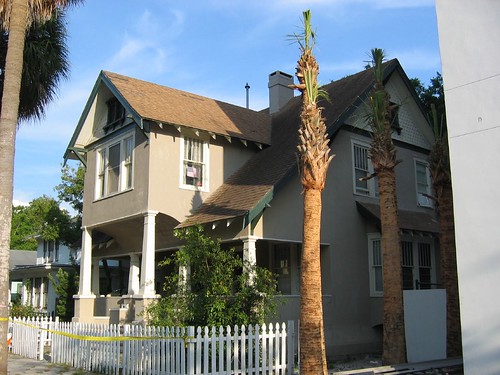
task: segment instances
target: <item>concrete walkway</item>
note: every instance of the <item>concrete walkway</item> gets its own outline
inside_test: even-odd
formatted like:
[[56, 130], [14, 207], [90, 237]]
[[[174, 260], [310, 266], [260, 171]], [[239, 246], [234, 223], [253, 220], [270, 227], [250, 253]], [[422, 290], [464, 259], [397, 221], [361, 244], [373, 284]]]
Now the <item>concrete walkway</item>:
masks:
[[55, 365], [47, 361], [40, 361], [26, 358], [12, 354], [8, 354], [8, 375], [38, 375], [42, 374], [47, 375], [81, 375], [94, 374], [89, 372], [86, 372], [80, 369], [76, 369], [65, 366]]
[[[336, 375], [352, 375], [357, 374], [361, 375], [372, 374], [389, 374], [393, 375], [404, 374], [451, 374], [456, 375], [463, 374], [462, 361], [459, 357], [454, 359], [450, 359], [412, 364], [408, 364], [395, 366], [384, 366], [354, 370], [340, 371], [330, 370], [329, 373]], [[95, 374], [97, 373], [87, 372], [80, 369], [71, 368], [67, 366], [55, 365], [45, 360], [41, 361], [26, 358], [12, 354], [8, 354], [8, 375], [33, 375], [37, 374], [50, 375], [85, 375]]]

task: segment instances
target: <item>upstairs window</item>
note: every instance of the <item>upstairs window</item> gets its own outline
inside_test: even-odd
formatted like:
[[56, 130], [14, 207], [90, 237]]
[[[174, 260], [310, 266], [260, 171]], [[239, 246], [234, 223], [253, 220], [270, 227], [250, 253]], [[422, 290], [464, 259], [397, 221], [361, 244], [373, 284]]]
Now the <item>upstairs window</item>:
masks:
[[104, 197], [131, 189], [133, 185], [133, 159], [134, 139], [133, 135], [130, 135], [106, 145], [97, 150], [97, 174], [96, 199]]
[[43, 243], [43, 263], [59, 262], [59, 241], [57, 240], [44, 240]]
[[113, 98], [106, 102], [108, 110], [107, 117], [107, 122], [104, 128], [106, 132], [115, 128], [123, 123], [125, 118], [125, 110], [117, 98]]
[[373, 167], [368, 155], [369, 145], [358, 143], [352, 143], [353, 163], [353, 174], [354, 182], [353, 180], [355, 194], [376, 197], [378, 196], [378, 181], [376, 177], [368, 179], [365, 179], [369, 176], [374, 173]]
[[198, 139], [183, 137], [183, 141], [181, 143], [181, 153], [182, 157], [181, 164], [181, 179], [180, 184], [182, 188], [193, 189], [198, 189], [204, 191], [208, 191], [208, 143]]
[[428, 207], [432, 207], [432, 201], [429, 197], [431, 194], [431, 179], [430, 172], [428, 167], [428, 163], [420, 160], [415, 160], [415, 173], [417, 198], [417, 202], [419, 206]]

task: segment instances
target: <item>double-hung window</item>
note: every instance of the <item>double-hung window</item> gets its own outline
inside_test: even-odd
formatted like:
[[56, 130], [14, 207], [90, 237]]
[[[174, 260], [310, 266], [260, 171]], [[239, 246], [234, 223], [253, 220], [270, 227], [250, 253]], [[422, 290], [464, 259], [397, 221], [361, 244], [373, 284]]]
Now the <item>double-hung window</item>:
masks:
[[368, 154], [370, 146], [367, 144], [352, 142], [353, 168], [353, 180], [355, 194], [375, 197], [378, 196], [378, 182], [376, 177], [367, 179], [374, 172], [372, 164]]
[[183, 137], [181, 144], [181, 158], [180, 185], [182, 188], [208, 191], [208, 143], [200, 139], [195, 138]]
[[134, 135], [128, 135], [109, 143], [97, 150], [97, 175], [96, 198], [101, 198], [131, 189], [133, 185], [133, 159], [134, 139]]
[[369, 265], [370, 287], [370, 296], [383, 296], [383, 281], [382, 258], [382, 252], [381, 241], [380, 236], [376, 235], [369, 235], [368, 242], [369, 240]]
[[415, 159], [415, 174], [416, 182], [417, 202], [419, 206], [428, 207], [432, 207], [432, 201], [429, 197], [431, 194], [431, 179], [430, 172], [428, 167], [428, 163], [424, 161]]
[[[403, 286], [403, 290], [424, 289], [430, 289], [435, 283], [436, 278], [435, 271], [434, 249], [432, 243], [432, 238], [416, 237], [405, 237], [401, 242], [401, 251]], [[383, 266], [381, 240], [379, 234], [371, 234], [368, 236], [369, 258], [370, 294], [373, 297], [383, 296], [383, 277], [382, 268]]]

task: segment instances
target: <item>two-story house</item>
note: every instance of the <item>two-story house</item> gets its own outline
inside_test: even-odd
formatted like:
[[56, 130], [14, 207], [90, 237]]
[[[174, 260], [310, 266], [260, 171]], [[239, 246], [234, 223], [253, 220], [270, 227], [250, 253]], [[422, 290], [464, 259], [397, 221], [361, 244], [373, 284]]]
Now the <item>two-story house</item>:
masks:
[[[67, 272], [75, 272], [75, 265], [78, 260], [80, 254], [79, 249], [73, 249], [57, 241], [51, 240], [44, 240], [38, 235], [37, 240], [38, 245], [36, 251], [29, 251], [31, 256], [27, 257], [28, 250], [20, 252], [23, 256], [24, 261], [18, 261], [16, 265], [11, 269], [9, 274], [11, 289], [11, 294], [12, 302], [18, 302], [24, 305], [30, 305], [37, 309], [41, 312], [50, 315], [56, 314], [57, 294], [54, 286], [50, 280], [50, 276], [57, 281], [57, 272], [61, 268]], [[11, 250], [11, 254], [20, 251]]]
[[[233, 247], [246, 259], [276, 272], [285, 304], [280, 309], [280, 320], [299, 319], [299, 283], [303, 204], [296, 160], [297, 133], [301, 101], [288, 86], [294, 81], [292, 76], [278, 71], [269, 76], [270, 108], [259, 112], [109, 72], [101, 72], [65, 154], [66, 159], [78, 159], [86, 165], [80, 286], [76, 302], [75, 321], [113, 321], [118, 309], [124, 314], [122, 320], [137, 321], [144, 306], [161, 292], [164, 270], [156, 268], [157, 262], [179, 247], [172, 230], [197, 224], [203, 225], [207, 234], [221, 239], [224, 246]], [[325, 338], [328, 353], [337, 355], [380, 350], [382, 334], [382, 274], [378, 196], [376, 180], [359, 180], [372, 172], [369, 156], [370, 133], [366, 123], [366, 101], [373, 84], [373, 71], [366, 70], [325, 85], [331, 101], [322, 103], [332, 150], [336, 156], [331, 164], [323, 196], [321, 251]], [[402, 255], [406, 288], [428, 287], [438, 281], [437, 225], [432, 204], [427, 197], [431, 188], [426, 158], [434, 138], [414, 91], [397, 59], [385, 64], [386, 86], [398, 110], [394, 115], [394, 139], [401, 162], [396, 169], [402, 238]], [[102, 259], [118, 259], [123, 267], [120, 283], [127, 286], [122, 296], [104, 296], [99, 289], [98, 266]]]

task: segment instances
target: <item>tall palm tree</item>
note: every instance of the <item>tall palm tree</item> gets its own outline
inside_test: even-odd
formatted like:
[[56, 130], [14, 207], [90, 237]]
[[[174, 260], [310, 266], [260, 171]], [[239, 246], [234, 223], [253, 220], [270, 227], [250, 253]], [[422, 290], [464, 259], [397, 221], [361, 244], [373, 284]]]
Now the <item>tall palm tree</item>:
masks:
[[383, 50], [376, 48], [371, 50], [374, 76], [374, 86], [370, 95], [370, 112], [369, 116], [372, 136], [369, 154], [378, 181], [380, 205], [382, 257], [383, 267], [384, 310], [383, 317], [383, 362], [388, 363], [402, 363], [406, 361], [406, 355], [404, 322], [401, 247], [396, 188], [395, 168], [398, 163], [396, 156], [396, 149], [392, 141], [391, 113], [394, 109], [391, 104], [389, 95], [383, 84], [384, 76], [383, 62], [385, 57]]
[[318, 86], [317, 78], [319, 71], [319, 66], [312, 52], [315, 41], [315, 34], [312, 30], [311, 23], [311, 15], [310, 10], [303, 12], [304, 32], [300, 35], [294, 35], [298, 42], [301, 53], [296, 70], [296, 75], [300, 84], [293, 86], [302, 93], [301, 125], [299, 129], [299, 142], [298, 147], [299, 168], [304, 197], [303, 246], [301, 265], [300, 310], [300, 374], [327, 374], [325, 343], [324, 338], [320, 257], [320, 234], [322, 201], [321, 196], [324, 186], [329, 165], [333, 157], [330, 153], [329, 142], [325, 124], [322, 114], [322, 110], [317, 103], [322, 94]]
[[439, 216], [440, 236], [440, 271], [442, 283], [447, 293], [447, 353], [448, 357], [453, 357], [460, 356], [462, 351], [459, 296], [456, 256], [453, 202], [451, 176], [450, 164], [447, 137], [444, 123], [440, 123], [435, 104], [431, 103], [431, 118], [433, 125], [435, 140], [429, 156], [429, 167], [431, 174], [435, 199]]
[[3, 30], [8, 30], [9, 36], [4, 75], [4, 88], [2, 94], [2, 101], [0, 117], [0, 375], [7, 374], [7, 354], [8, 308], [9, 296], [8, 274], [10, 231], [12, 211], [15, 142], [18, 119], [24, 48], [26, 33], [30, 25], [37, 22], [42, 23], [49, 19], [57, 9], [62, 9], [69, 5], [81, 2], [81, 0], [0, 0], [0, 20], [4, 26]]

